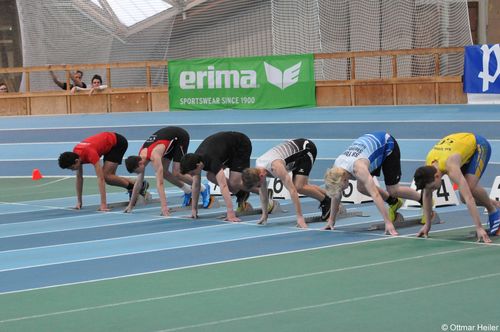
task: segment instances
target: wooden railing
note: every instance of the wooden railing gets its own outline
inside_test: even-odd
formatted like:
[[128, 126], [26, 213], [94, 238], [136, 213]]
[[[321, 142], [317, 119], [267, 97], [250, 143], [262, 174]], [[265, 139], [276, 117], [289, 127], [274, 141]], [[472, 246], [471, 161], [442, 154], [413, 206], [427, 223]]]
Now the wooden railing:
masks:
[[[167, 61], [144, 61], [138, 62], [99, 64], [61, 65], [14, 68], [0, 68], [0, 76], [11, 75], [23, 75], [23, 92], [10, 92], [6, 94], [0, 94], [0, 115], [29, 115], [150, 111], [160, 111], [169, 110], [167, 85], [153, 86], [151, 76], [152, 68], [163, 68], [166, 76]], [[461, 46], [453, 48], [437, 48], [387, 51], [371, 51], [328, 53], [315, 54], [315, 59], [347, 59], [348, 80], [339, 80], [316, 81], [317, 106], [376, 105], [433, 104], [443, 104], [466, 103], [466, 97], [462, 90], [461, 76], [440, 76], [441, 66], [440, 57], [445, 54], [463, 54], [464, 50]], [[47, 84], [51, 84], [49, 70], [64, 71], [66, 84], [70, 83], [70, 72], [81, 70], [87, 73], [93, 70], [106, 72], [103, 79], [108, 88], [90, 97], [82, 92], [72, 95], [69, 90], [45, 91], [31, 91], [30, 77], [34, 73], [47, 72]], [[399, 57], [428, 55], [433, 57], [434, 75], [414, 77], [401, 77], [398, 72]], [[357, 63], [365, 58], [381, 58], [390, 57], [392, 66], [392, 76], [374, 79], [357, 79], [358, 70]], [[112, 71], [116, 69], [138, 69], [144, 69], [145, 85], [125, 88], [113, 86]]]
[[[317, 102], [319, 106], [351, 105], [391, 105], [414, 104], [447, 104], [466, 103], [466, 96], [462, 91], [462, 80], [461, 75], [453, 76], [440, 76], [441, 66], [441, 56], [447, 54], [457, 54], [463, 56], [464, 47], [450, 47], [448, 48], [434, 48], [403, 50], [379, 51], [369, 51], [330, 53], [315, 54], [315, 59], [348, 59], [350, 79], [340, 80], [316, 81]], [[434, 75], [413, 77], [401, 77], [398, 72], [399, 58], [403, 56], [421, 56], [424, 55], [433, 56]], [[392, 77], [372, 79], [357, 79], [356, 63], [361, 59], [368, 58], [381, 58], [391, 57], [392, 71]]]
[[[168, 109], [168, 85], [153, 86], [151, 76], [152, 68], [163, 68], [166, 74], [167, 61], [144, 61], [139, 62], [98, 64], [59, 65], [28, 67], [6, 68], [0, 68], [0, 75], [23, 75], [24, 86], [20, 89], [24, 92], [10, 92], [6, 94], [0, 94], [0, 115], [29, 115], [52, 114], [93, 113], [147, 111], [160, 111]], [[96, 71], [104, 71], [103, 82], [108, 88], [89, 97], [84, 91], [71, 94], [69, 88], [65, 90], [60, 89], [52, 91], [32, 91], [31, 80], [32, 73], [47, 72], [47, 84], [53, 84], [49, 72], [51, 71], [65, 71], [65, 81], [69, 87], [70, 82], [70, 73], [80, 69], [85, 72]], [[115, 69], [144, 69], [145, 86], [124, 87], [113, 87], [113, 76], [111, 72]], [[91, 77], [86, 76], [88, 88], [91, 85], [89, 81]]]

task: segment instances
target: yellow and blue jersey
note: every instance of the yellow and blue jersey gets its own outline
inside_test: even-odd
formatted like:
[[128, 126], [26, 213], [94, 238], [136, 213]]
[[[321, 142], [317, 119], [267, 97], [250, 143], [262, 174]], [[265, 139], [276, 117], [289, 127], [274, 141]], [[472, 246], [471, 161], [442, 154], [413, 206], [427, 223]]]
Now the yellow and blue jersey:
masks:
[[426, 165], [431, 165], [436, 161], [438, 165], [438, 168], [441, 172], [446, 173], [446, 162], [451, 155], [459, 154], [461, 157], [461, 162], [462, 172], [465, 174], [473, 174], [479, 177], [484, 173], [491, 154], [491, 147], [487, 140], [481, 136], [470, 133], [455, 133], [445, 137], [436, 144], [427, 155], [426, 160]]

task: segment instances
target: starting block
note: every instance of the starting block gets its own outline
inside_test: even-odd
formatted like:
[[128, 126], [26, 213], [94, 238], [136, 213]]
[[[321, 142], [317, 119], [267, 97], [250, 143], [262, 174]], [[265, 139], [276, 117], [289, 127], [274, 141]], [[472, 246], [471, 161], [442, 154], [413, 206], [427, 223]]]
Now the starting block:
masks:
[[[159, 198], [153, 198], [150, 192], [148, 192], [150, 191], [146, 192], [146, 196], [138, 195], [138, 197], [135, 206], [145, 205], [148, 204], [157, 203], [161, 202]], [[129, 203], [128, 201], [123, 201], [121, 202], [117, 202], [109, 203], [108, 206], [111, 209], [118, 208], [127, 207]]]
[[[347, 211], [347, 209], [341, 204], [340, 204], [338, 213], [336, 219], [337, 220], [346, 218], [357, 217], [367, 217], [370, 215], [365, 214], [361, 211]], [[322, 222], [326, 222], [326, 220], [322, 220], [320, 215], [316, 216], [313, 216], [305, 218], [306, 223]]]
[[[236, 212], [236, 216], [241, 217], [239, 216], [258, 215], [262, 213], [262, 208], [254, 209], [251, 204], [247, 202], [247, 208], [244, 210], [246, 211]], [[272, 208], [269, 212], [269, 214], [284, 213], [289, 211], [283, 209], [280, 204], [277, 200], [273, 200], [273, 204]]]
[[[406, 219], [398, 212], [395, 219], [393, 223], [396, 228], [407, 227], [418, 225], [423, 225], [421, 216], [418, 216], [407, 218]], [[371, 224], [368, 229], [368, 230], [372, 231], [377, 230], [385, 230], [385, 224], [383, 221], [377, 223]], [[431, 220], [432, 224], [440, 224], [444, 222], [440, 218], [439, 214], [433, 210]]]
[[[248, 201], [246, 207], [245, 211], [237, 211], [236, 214], [237, 217], [247, 216], [254, 215], [259, 215], [263, 212], [261, 208], [254, 209]], [[288, 210], [283, 209], [280, 204], [277, 200], [273, 200], [273, 206], [269, 214], [284, 213], [288, 212]], [[225, 214], [221, 216], [216, 217], [219, 219], [227, 218]], [[220, 207], [220, 202], [219, 205]]]
[[[169, 207], [170, 212], [190, 211], [191, 211], [191, 205], [186, 206], [182, 206], [181, 205], [170, 208]], [[209, 205], [206, 209], [219, 208], [221, 205], [218, 199], [217, 199], [213, 196], [211, 196], [210, 199], [211, 201]], [[198, 205], [198, 209], [204, 209], [203, 206], [203, 204], [199, 203]]]
[[[145, 197], [141, 195], [138, 196], [135, 206], [147, 205], [148, 204], [160, 203], [160, 198], [153, 198], [150, 192], [148, 191]], [[108, 204], [109, 209], [127, 207], [129, 202], [127, 200], [122, 202], [116, 202]], [[180, 206], [169, 207], [169, 212], [191, 211], [191, 206], [182, 206], [178, 205]], [[209, 205], [208, 209], [214, 208], [218, 208], [221, 206], [219, 200], [212, 196], [210, 197], [211, 201]], [[198, 209], [203, 209], [203, 204], [198, 204]], [[168, 197], [167, 200], [168, 202]]]
[[[136, 206], [139, 205], [144, 205], [148, 204], [153, 203], [153, 199], [151, 194], [148, 190], [145, 195], [146, 196], [138, 195], [138, 197], [136, 202]], [[158, 202], [159, 202], [159, 197], [158, 200], [157, 198]]]

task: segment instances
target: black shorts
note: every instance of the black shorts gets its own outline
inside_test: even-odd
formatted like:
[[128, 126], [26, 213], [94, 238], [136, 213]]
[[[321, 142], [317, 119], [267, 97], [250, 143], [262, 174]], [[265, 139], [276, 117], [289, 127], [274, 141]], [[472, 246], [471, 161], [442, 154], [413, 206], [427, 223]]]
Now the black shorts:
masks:
[[250, 159], [252, 151], [252, 145], [250, 139], [246, 135], [242, 134], [239, 140], [240, 143], [234, 152], [232, 160], [225, 164], [231, 171], [238, 172], [242, 172], [246, 168], [250, 168]]
[[171, 151], [163, 156], [163, 159], [166, 159], [171, 160], [175, 162], [180, 162], [182, 158], [186, 153], [187, 149], [185, 147], [178, 145], [180, 146], [177, 146]]
[[120, 165], [122, 163], [123, 157], [128, 147], [128, 143], [127, 139], [123, 136], [119, 134], [115, 133], [117, 142], [115, 146], [113, 146], [111, 150], [106, 154], [103, 157], [104, 162], [109, 161]]
[[[315, 145], [312, 141], [308, 140], [308, 142], [305, 150], [303, 150], [304, 153], [301, 158], [295, 161], [292, 172], [293, 176], [298, 175], [309, 176], [315, 161], [317, 154], [317, 149]], [[302, 146], [306, 139], [299, 140], [293, 140], [298, 144], [296, 145]]]
[[[173, 149], [164, 155], [163, 158], [171, 160], [175, 162], [180, 162], [183, 156], [187, 153], [190, 141], [190, 137], [187, 131], [182, 128], [176, 127], [167, 127], [170, 133], [170, 135], [174, 134], [175, 136], [173, 144], [174, 145]], [[173, 139], [167, 139], [171, 141]]]
[[380, 176], [381, 169], [384, 175], [384, 181], [386, 185], [395, 185], [399, 183], [401, 178], [402, 172], [401, 173], [400, 150], [397, 142], [391, 135], [391, 138], [394, 142], [394, 148], [391, 154], [385, 158], [380, 167], [371, 172], [371, 176]]

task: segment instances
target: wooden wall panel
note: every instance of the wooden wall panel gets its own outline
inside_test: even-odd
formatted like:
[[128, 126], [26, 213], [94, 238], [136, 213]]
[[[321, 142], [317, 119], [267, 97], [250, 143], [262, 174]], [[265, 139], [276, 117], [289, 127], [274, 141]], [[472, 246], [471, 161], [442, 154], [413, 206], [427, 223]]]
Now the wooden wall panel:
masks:
[[0, 98], [0, 116], [11, 116], [26, 115], [28, 114], [27, 107], [27, 98]]
[[66, 96], [33, 96], [31, 99], [31, 115], [47, 115], [68, 114], [67, 107]]
[[417, 83], [415, 84], [409, 83], [407, 84], [397, 84], [397, 103], [400, 105], [425, 104], [432, 104], [436, 103], [435, 92], [435, 83]]
[[147, 93], [119, 93], [111, 95], [111, 112], [143, 112], [148, 111], [148, 100]]
[[365, 85], [355, 86], [355, 105], [360, 105], [364, 106], [371, 105], [394, 105], [393, 94], [393, 90], [392, 85], [384, 84], [374, 84], [372, 85]]
[[[148, 92], [124, 91], [119, 93], [105, 94], [98, 94], [90, 96], [85, 94], [68, 96], [51, 94], [39, 95], [31, 95], [31, 97], [0, 98], [0, 115], [28, 115], [28, 103], [31, 98], [31, 115], [66, 114], [102, 113], [111, 112], [139, 112], [148, 111]], [[396, 91], [396, 105], [435, 104], [467, 104], [467, 98], [462, 89], [462, 83], [456, 80], [452, 82], [431, 82], [425, 80], [421, 82], [395, 82], [395, 89], [391, 83], [378, 82], [373, 84], [364, 82], [354, 85], [355, 105], [394, 105], [394, 91]], [[333, 82], [321, 81], [316, 88], [317, 106], [351, 106], [351, 86], [343, 85]], [[151, 92], [150, 111], [169, 111], [168, 91], [164, 91]], [[436, 92], [440, 93], [436, 99]], [[70, 105], [70, 110], [66, 109]]]
[[107, 113], [107, 95], [100, 94], [98, 95], [94, 95], [90, 96], [86, 94], [82, 94], [80, 95], [74, 95], [70, 97], [71, 109], [70, 113], [74, 114], [89, 113]]
[[153, 93], [152, 94], [152, 111], [168, 111], [169, 109], [169, 97], [168, 92], [155, 92]]
[[463, 87], [462, 83], [457, 82], [455, 83], [439, 83], [439, 104], [467, 104], [467, 95], [463, 91]]
[[350, 87], [348, 86], [316, 86], [316, 92], [317, 106], [351, 106]]

